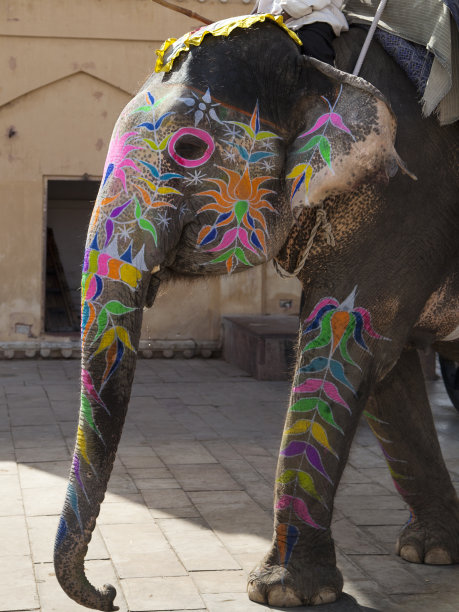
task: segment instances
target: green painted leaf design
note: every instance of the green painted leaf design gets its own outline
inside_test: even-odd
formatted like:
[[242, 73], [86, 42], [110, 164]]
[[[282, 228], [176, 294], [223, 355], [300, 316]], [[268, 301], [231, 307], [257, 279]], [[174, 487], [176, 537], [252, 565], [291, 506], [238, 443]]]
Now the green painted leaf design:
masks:
[[331, 169], [332, 169], [331, 162], [331, 146], [329, 140], [324, 136], [322, 136], [319, 142], [319, 150], [322, 157], [329, 167]]
[[339, 345], [341, 354], [344, 359], [351, 365], [357, 365], [352, 359], [349, 354], [347, 346], [349, 340], [354, 331], [356, 323], [355, 318], [351, 313], [351, 319], [341, 340]]
[[151, 106], [149, 105], [144, 105], [146, 106], [141, 106], [137, 108], [130, 113], [131, 115], [136, 113], [139, 112], [147, 112], [151, 110]]
[[97, 321], [98, 327], [96, 335], [94, 339], [95, 342], [101, 335], [107, 326], [108, 318], [107, 312], [104, 307], [98, 316]]
[[88, 424], [99, 437], [101, 437], [101, 434], [96, 425], [93, 418], [91, 405], [89, 401], [83, 393], [81, 396], [81, 411], [85, 419]]
[[321, 402], [318, 406], [318, 411], [320, 416], [323, 420], [331, 425], [343, 434], [344, 433], [341, 427], [335, 422], [332, 411], [329, 405], [325, 402]]
[[328, 407], [328, 404], [324, 401], [317, 397], [310, 398], [303, 398], [299, 400], [291, 406], [290, 411], [297, 412], [306, 412], [314, 410], [319, 409], [321, 405]]
[[249, 204], [247, 201], [241, 200], [236, 203], [234, 209], [236, 216], [238, 224], [238, 226], [241, 222], [243, 217], [249, 209]]
[[211, 263], [218, 263], [224, 261], [225, 261], [234, 254], [235, 250], [234, 248], [233, 248], [229, 250], [222, 254], [221, 254], [210, 262]]
[[299, 153], [305, 152], [312, 149], [319, 144], [320, 140], [324, 137], [321, 135], [315, 135], [302, 147], [296, 152]]
[[255, 140], [258, 141], [268, 138], [275, 138], [279, 139], [280, 137], [274, 133], [267, 131], [260, 131], [256, 136]]
[[155, 228], [149, 220], [142, 218], [141, 217], [138, 221], [139, 226], [143, 229], [150, 232], [152, 235], [156, 246], [157, 244], [157, 233]]
[[307, 344], [303, 350], [303, 353], [308, 351], [314, 349], [320, 348], [326, 346], [330, 343], [332, 335], [331, 324], [331, 318], [334, 314], [334, 310], [325, 314], [322, 320], [321, 326], [321, 330], [318, 336], [313, 340]]
[[248, 134], [250, 138], [254, 138], [255, 135], [254, 132], [251, 127], [241, 122], [233, 121], [232, 121], [228, 123], [230, 123], [236, 125], [241, 128]]
[[137, 197], [135, 196], [134, 195], [135, 207], [135, 215], [136, 219], [139, 219], [141, 217], [142, 213], [142, 209], [139, 202]]
[[253, 265], [247, 260], [244, 252], [240, 247], [236, 247], [234, 253], [238, 260], [245, 265], [249, 266]]
[[378, 418], [374, 415], [369, 412], [370, 411], [364, 410], [363, 412], [364, 416], [368, 419], [370, 419], [382, 424], [387, 424], [389, 423]]
[[113, 300], [108, 302], [105, 306], [105, 308], [108, 312], [112, 314], [119, 315], [127, 313], [132, 311], [136, 309], [134, 308], [125, 306], [120, 302], [117, 300]]

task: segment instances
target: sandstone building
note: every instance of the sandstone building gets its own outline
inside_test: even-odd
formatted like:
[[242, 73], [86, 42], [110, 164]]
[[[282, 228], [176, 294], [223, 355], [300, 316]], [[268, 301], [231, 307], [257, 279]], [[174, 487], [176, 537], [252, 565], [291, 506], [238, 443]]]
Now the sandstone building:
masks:
[[[80, 273], [87, 223], [97, 191], [113, 125], [120, 111], [153, 69], [156, 50], [167, 37], [177, 37], [198, 26], [198, 22], [146, 0], [4, 0], [0, 5], [0, 305], [0, 358], [23, 354], [48, 356], [63, 348], [67, 356], [77, 353], [78, 342]], [[216, 349], [221, 339], [221, 317], [229, 313], [278, 314], [299, 311], [299, 282], [280, 279], [270, 264], [241, 274], [201, 281], [191, 285], [176, 284], [159, 297], [154, 308], [145, 313], [141, 347], [167, 353], [191, 348], [196, 353]], [[176, 0], [180, 4], [215, 20], [252, 11], [251, 0]], [[68, 298], [61, 301], [63, 290]]]

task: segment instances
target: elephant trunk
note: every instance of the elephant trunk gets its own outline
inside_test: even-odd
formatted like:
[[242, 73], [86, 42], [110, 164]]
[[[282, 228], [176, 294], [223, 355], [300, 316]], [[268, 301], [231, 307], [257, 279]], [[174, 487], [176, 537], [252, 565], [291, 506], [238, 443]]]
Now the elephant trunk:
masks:
[[107, 611], [118, 610], [113, 604], [116, 594], [116, 590], [111, 584], [106, 584], [101, 590], [92, 586], [86, 577], [84, 569], [84, 560], [95, 524], [95, 515], [87, 522], [80, 537], [69, 537], [68, 516], [72, 511], [73, 503], [70, 492], [68, 492], [58, 529], [55, 546], [54, 561], [56, 576], [61, 586], [68, 596], [80, 604], [89, 608]]
[[[115, 263], [100, 265], [101, 255], [90, 255], [85, 260], [83, 277], [81, 398], [77, 434], [66, 497], [55, 540], [54, 561], [56, 576], [61, 586], [68, 596], [81, 605], [94, 609], [105, 610], [117, 610], [113, 603], [117, 592], [113, 586], [107, 584], [100, 590], [90, 584], [85, 575], [84, 560], [113, 466], [127, 410], [134, 373], [142, 319], [142, 312], [148, 293], [149, 274], [134, 274], [136, 267], [122, 260], [121, 272], [116, 280], [104, 278], [102, 272], [116, 268]], [[120, 281], [123, 274], [125, 282]]]

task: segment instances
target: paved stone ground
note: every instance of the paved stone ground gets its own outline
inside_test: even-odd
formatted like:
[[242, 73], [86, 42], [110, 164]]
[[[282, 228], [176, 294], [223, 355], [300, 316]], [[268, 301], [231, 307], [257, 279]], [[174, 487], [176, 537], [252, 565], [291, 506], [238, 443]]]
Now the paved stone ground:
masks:
[[[117, 587], [120, 611], [191, 610], [214, 612], [258, 612], [269, 608], [251, 603], [245, 595], [246, 575], [267, 548], [270, 540], [273, 479], [288, 393], [288, 383], [256, 381], [221, 360], [141, 360], [138, 365], [133, 395], [116, 465], [87, 558], [87, 574], [97, 586], [109, 581]], [[44, 612], [70, 612], [84, 609], [67, 598], [60, 589], [53, 573], [52, 550], [58, 515], [63, 501], [76, 424], [79, 365], [77, 361], [0, 361], [0, 611], [37, 610]], [[321, 612], [347, 612], [360, 610], [452, 612], [459, 609], [459, 567], [418, 566], [404, 562], [392, 553], [397, 532], [409, 514], [394, 489], [375, 440], [365, 425], [360, 426], [336, 502], [334, 529], [339, 565], [345, 576], [345, 595], [338, 603], [321, 607]], [[440, 381], [428, 385], [442, 447], [454, 480], [459, 484], [459, 417], [449, 403]]]

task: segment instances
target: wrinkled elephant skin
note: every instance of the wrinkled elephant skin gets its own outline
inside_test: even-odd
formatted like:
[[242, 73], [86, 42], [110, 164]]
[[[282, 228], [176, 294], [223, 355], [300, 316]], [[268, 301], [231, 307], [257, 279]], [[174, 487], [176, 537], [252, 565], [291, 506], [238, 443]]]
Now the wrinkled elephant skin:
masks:
[[[450, 305], [457, 296], [457, 279], [450, 273], [457, 258], [457, 131], [421, 119], [410, 84], [376, 45], [369, 52], [377, 66], [375, 83], [388, 94], [399, 116], [398, 152], [419, 179], [416, 183], [400, 172], [391, 180], [400, 161], [394, 148], [395, 118], [381, 94], [367, 82], [300, 55], [297, 45], [274, 24], [266, 23], [245, 31], [236, 30], [227, 38], [209, 37], [175, 62], [171, 72], [154, 74], [124, 109], [114, 129], [101, 184], [88, 231], [82, 278], [82, 364], [80, 417], [68, 489], [55, 543], [55, 573], [66, 594], [89, 609], [114, 610], [114, 587], [94, 588], [84, 576], [84, 559], [115, 458], [129, 401], [144, 306], [152, 306], [159, 285], [172, 278], [237, 273], [276, 257], [286, 269], [294, 270], [316, 223], [316, 209], [327, 216], [337, 244], [331, 246], [319, 230], [304, 268], [298, 273], [307, 295], [301, 317], [298, 359], [276, 477], [274, 535], [271, 550], [249, 577], [249, 598], [276, 606], [312, 605], [334, 601], [343, 589], [330, 530], [334, 495], [363, 409], [386, 457], [395, 485], [413, 513], [399, 539], [398, 553], [413, 562], [450, 563], [459, 561], [459, 512], [457, 499], [440, 453], [413, 343], [441, 341], [438, 348], [454, 359], [457, 312]], [[360, 42], [360, 32], [343, 38], [337, 57], [346, 71]]]

